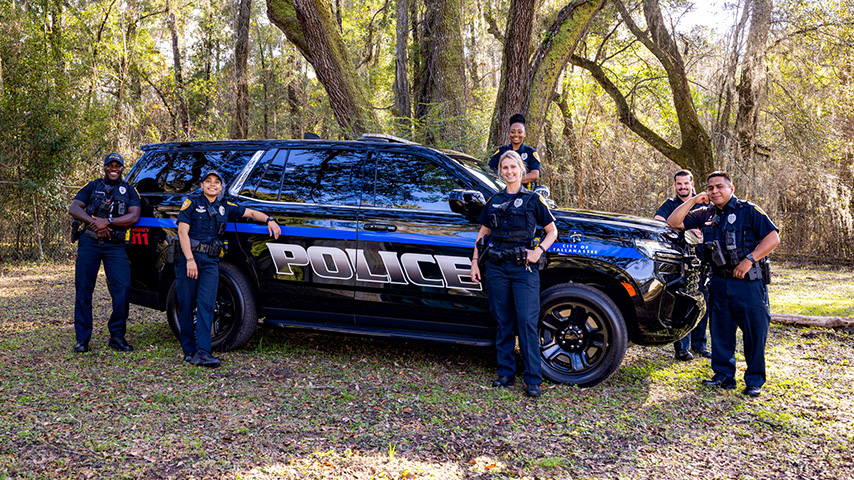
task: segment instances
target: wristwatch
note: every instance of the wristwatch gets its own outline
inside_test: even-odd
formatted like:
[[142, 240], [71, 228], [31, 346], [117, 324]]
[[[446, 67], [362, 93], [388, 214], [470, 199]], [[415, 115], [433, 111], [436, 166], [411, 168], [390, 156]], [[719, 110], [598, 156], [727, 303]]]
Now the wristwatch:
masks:
[[109, 219], [108, 217], [108, 222], [109, 224], [113, 224], [113, 219], [111, 216]]
[[265, 222], [265, 223], [269, 223], [271, 221], [275, 222], [275, 220], [272, 216], [268, 216]]
[[752, 264], [755, 264], [756, 262], [756, 261], [752, 254], [747, 254], [745, 258], [751, 261]]
[[540, 248], [544, 254], [547, 250], [540, 244], [536, 246], [538, 247], [536, 248]]

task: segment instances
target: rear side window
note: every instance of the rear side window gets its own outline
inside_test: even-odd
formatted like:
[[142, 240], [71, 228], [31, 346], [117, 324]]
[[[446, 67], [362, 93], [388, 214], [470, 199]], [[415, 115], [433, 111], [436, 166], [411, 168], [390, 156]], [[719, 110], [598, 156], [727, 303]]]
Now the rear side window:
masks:
[[334, 205], [357, 205], [358, 199], [357, 185], [353, 181], [354, 172], [362, 157], [361, 152], [346, 150], [324, 149], [291, 149], [285, 166], [281, 184], [280, 201]]
[[277, 201], [281, 186], [282, 175], [288, 155], [288, 150], [280, 150], [272, 160], [259, 162], [255, 169], [245, 183], [240, 195], [267, 201]]
[[201, 181], [200, 177], [210, 169], [217, 169], [222, 175], [227, 184], [237, 174], [256, 151], [191, 151], [160, 152], [153, 152], [145, 157], [145, 162], [130, 181], [135, 184], [140, 192], [188, 193], [198, 189]]

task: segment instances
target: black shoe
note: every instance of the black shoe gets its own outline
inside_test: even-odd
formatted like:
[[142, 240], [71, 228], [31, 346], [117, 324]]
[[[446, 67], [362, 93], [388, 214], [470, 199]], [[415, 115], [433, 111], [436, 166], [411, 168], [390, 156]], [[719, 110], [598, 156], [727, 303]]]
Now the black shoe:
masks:
[[187, 363], [193, 363], [193, 359], [194, 355], [192, 354], [185, 354], [183, 357], [183, 361]]
[[133, 351], [133, 347], [127, 343], [124, 337], [111, 337], [108, 343], [109, 347], [115, 350], [123, 352], [128, 352]]
[[761, 386], [749, 385], [743, 390], [743, 394], [750, 397], [755, 398], [759, 396], [760, 396], [761, 390]]
[[215, 368], [219, 367], [221, 363], [219, 358], [215, 357], [209, 352], [202, 350], [198, 350], [193, 356], [191, 362], [192, 364], [202, 366], [209, 368]]
[[702, 357], [707, 358], [711, 358], [712, 354], [712, 353], [708, 348], [704, 347], [700, 348], [692, 348], [692, 350]]
[[707, 386], [714, 387], [719, 387], [726, 390], [731, 390], [735, 389], [736, 385], [736, 381], [732, 378], [725, 377], [721, 378], [714, 377], [711, 379], [703, 380], [703, 384]]
[[541, 395], [541, 390], [540, 385], [527, 385], [525, 391], [525, 395], [532, 398], [539, 398]]
[[78, 342], [74, 345], [73, 350], [76, 353], [84, 353], [89, 351], [88, 343], [80, 342]]
[[694, 356], [687, 350], [682, 349], [684, 350], [680, 350], [675, 353], [675, 357], [677, 360], [684, 361], [689, 361], [694, 359]]
[[496, 380], [492, 382], [492, 387], [497, 387], [506, 388], [511, 386], [515, 384], [515, 376], [499, 376]]

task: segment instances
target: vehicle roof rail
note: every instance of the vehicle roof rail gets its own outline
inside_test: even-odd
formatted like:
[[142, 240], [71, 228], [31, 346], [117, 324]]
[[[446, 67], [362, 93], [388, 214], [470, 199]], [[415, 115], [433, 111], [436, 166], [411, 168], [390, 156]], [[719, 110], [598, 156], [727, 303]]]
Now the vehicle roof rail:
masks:
[[417, 145], [417, 143], [395, 136], [386, 134], [376, 133], [363, 133], [359, 140], [362, 141], [383, 142], [386, 143], [397, 143], [411, 145]]

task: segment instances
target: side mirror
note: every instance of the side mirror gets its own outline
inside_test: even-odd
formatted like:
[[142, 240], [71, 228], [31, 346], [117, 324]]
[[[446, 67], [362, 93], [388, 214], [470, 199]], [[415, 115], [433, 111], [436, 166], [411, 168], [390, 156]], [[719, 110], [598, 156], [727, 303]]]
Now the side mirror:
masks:
[[481, 192], [473, 190], [454, 189], [450, 194], [448, 202], [452, 211], [463, 215], [467, 217], [474, 217], [479, 215], [486, 202], [485, 198]]

